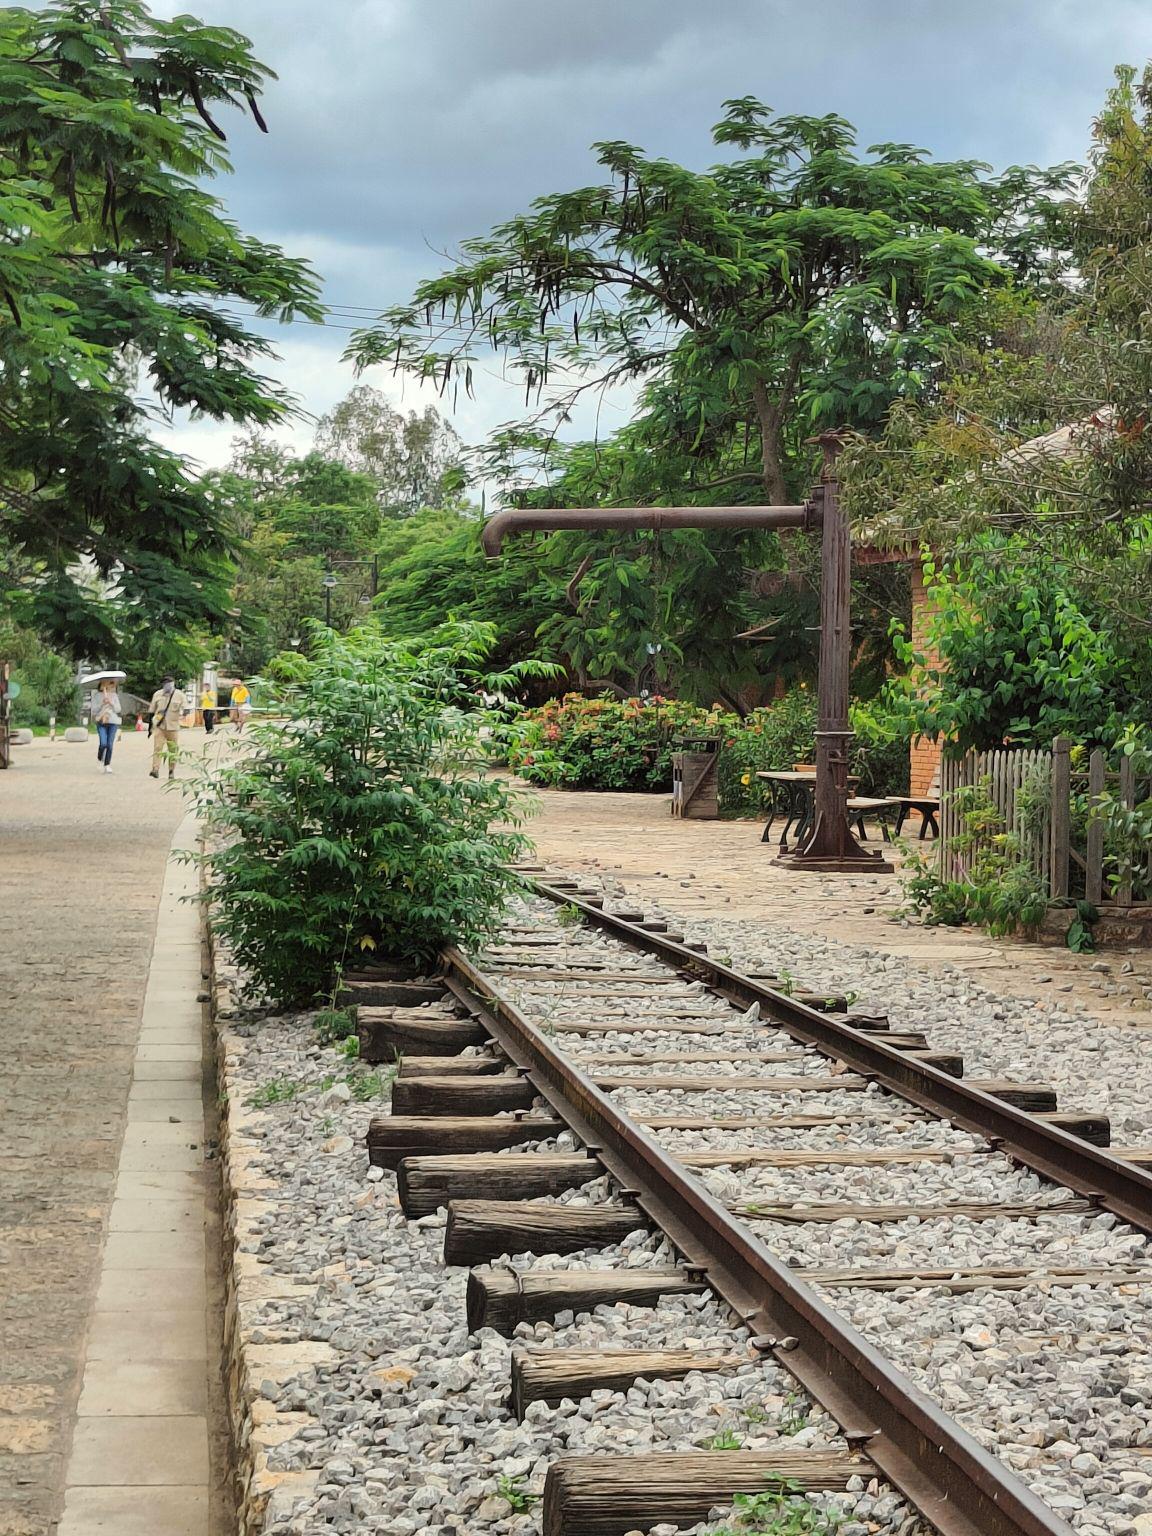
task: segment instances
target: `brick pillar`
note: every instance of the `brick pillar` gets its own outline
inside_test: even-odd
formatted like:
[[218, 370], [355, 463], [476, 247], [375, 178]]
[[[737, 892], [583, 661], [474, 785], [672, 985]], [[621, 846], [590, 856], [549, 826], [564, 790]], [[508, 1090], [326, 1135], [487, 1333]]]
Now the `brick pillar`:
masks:
[[[911, 565], [911, 615], [910, 638], [915, 651], [924, 656], [929, 666], [939, 666], [940, 660], [938, 652], [928, 644], [927, 636], [930, 619], [938, 609], [925, 582], [921, 558], [915, 557]], [[933, 779], [940, 767], [942, 752], [942, 742], [917, 737], [910, 744], [910, 795], [923, 796], [928, 794]]]

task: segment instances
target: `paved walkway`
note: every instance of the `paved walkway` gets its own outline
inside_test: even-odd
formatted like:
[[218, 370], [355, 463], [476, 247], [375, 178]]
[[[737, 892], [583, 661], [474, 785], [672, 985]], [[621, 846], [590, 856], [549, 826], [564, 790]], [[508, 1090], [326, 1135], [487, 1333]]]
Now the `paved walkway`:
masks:
[[42, 742], [15, 750], [15, 767], [0, 777], [0, 1090], [5, 1108], [0, 1127], [0, 1536], [40, 1536], [57, 1529], [67, 1482], [69, 1489], [61, 1535], [204, 1536], [211, 1508], [208, 1413], [214, 1405], [205, 1333], [206, 1211], [211, 1215], [212, 1177], [204, 1162], [198, 916], [177, 900], [192, 872], [167, 863], [170, 845], [186, 814], [183, 799], [147, 777], [147, 739], [130, 735], [118, 743], [113, 775], [98, 771], [92, 746]]
[[632, 892], [681, 915], [753, 921], [881, 950], [932, 969], [946, 963], [970, 971], [986, 989], [1029, 998], [1048, 989], [1066, 994], [1061, 1000], [1110, 1023], [1136, 1031], [1152, 1029], [1147, 992], [1152, 993], [1152, 952], [1146, 950], [1075, 955], [1063, 947], [994, 940], [980, 930], [902, 926], [891, 916], [902, 900], [898, 875], [829, 876], [797, 873], [774, 864], [775, 846], [760, 843], [762, 824], [745, 821], [672, 820], [667, 795], [536, 791], [538, 809], [525, 828], [542, 860], [570, 870], [609, 873], [624, 882]]

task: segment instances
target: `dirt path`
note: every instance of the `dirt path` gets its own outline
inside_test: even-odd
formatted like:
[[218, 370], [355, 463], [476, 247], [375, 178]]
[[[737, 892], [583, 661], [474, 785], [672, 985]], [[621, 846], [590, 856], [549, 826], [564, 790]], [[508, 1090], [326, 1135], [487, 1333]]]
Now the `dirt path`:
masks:
[[147, 738], [131, 735], [118, 744], [112, 776], [97, 770], [95, 747], [39, 742], [15, 750], [15, 767], [0, 775], [0, 1223], [0, 1536], [42, 1536], [57, 1516], [82, 1353], [124, 1121], [133, 1053], [168, 848], [185, 810], [183, 799], [147, 777]]
[[761, 825], [749, 822], [672, 820], [667, 795], [537, 791], [537, 810], [526, 828], [543, 860], [568, 869], [610, 873], [635, 893], [685, 916], [752, 921], [877, 949], [932, 970], [946, 964], [966, 970], [987, 989], [1025, 998], [1054, 994], [1108, 1023], [1145, 1033], [1152, 1028], [1152, 951], [1113, 951], [1078, 956], [1063, 948], [994, 940], [974, 929], [922, 928], [899, 923], [892, 915], [902, 896], [897, 875], [838, 876], [806, 875], [773, 864], [774, 847], [760, 843]]

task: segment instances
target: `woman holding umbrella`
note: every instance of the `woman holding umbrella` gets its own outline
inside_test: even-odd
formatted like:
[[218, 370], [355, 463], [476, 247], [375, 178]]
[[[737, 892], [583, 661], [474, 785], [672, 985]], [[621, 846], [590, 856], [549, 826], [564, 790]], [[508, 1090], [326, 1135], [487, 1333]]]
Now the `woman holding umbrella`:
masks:
[[116, 684], [125, 679], [126, 674], [118, 671], [101, 671], [82, 680], [82, 684], [95, 684], [90, 701], [90, 713], [97, 726], [98, 742], [98, 763], [103, 765], [105, 773], [112, 773], [111, 763], [114, 740], [122, 721], [121, 704]]

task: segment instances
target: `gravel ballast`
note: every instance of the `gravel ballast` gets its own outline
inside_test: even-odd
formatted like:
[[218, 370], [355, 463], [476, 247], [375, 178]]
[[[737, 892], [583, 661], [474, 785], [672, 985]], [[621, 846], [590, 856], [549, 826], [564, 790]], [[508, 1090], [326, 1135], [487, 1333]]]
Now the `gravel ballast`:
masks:
[[[729, 1372], [648, 1383], [551, 1408], [535, 1403], [519, 1425], [506, 1409], [512, 1348], [747, 1346], [747, 1334], [712, 1296], [666, 1298], [654, 1309], [619, 1306], [520, 1328], [511, 1342], [488, 1330], [467, 1334], [463, 1272], [442, 1265], [444, 1212], [410, 1222], [399, 1212], [393, 1175], [368, 1167], [363, 1141], [369, 1117], [387, 1112], [386, 1097], [364, 1101], [366, 1071], [317, 1043], [309, 1016], [224, 1022], [226, 1091], [237, 1109], [226, 1152], [254, 1191], [235, 1200], [238, 1267], [275, 1293], [246, 1302], [237, 1348], [255, 1361], [271, 1350], [281, 1366], [257, 1383], [246, 1421], [265, 1426], [249, 1530], [293, 1536], [324, 1532], [535, 1534], [546, 1465], [563, 1451], [617, 1453], [724, 1446], [844, 1449], [835, 1426], [773, 1361], [756, 1357]], [[529, 947], [530, 930], [558, 932], [550, 904], [522, 902], [495, 965], [513, 955], [554, 970], [570, 963], [636, 973], [638, 995], [616, 1003], [592, 977], [576, 985], [504, 974], [499, 986], [545, 1029], [562, 1019], [651, 1021], [651, 1033], [550, 1034], [590, 1071], [636, 1077], [614, 1097], [634, 1115], [839, 1115], [842, 1126], [727, 1131], [662, 1129], [652, 1133], [674, 1151], [928, 1149], [943, 1160], [883, 1165], [699, 1168], [703, 1184], [729, 1204], [932, 1204], [959, 1200], [1058, 1205], [1069, 1197], [965, 1134], [922, 1116], [872, 1087], [811, 1093], [725, 1089], [724, 1077], [827, 1077], [830, 1063], [687, 982], [654, 988], [637, 978], [668, 973], [593, 933], [566, 927], [562, 949]], [[1147, 1286], [1037, 1286], [954, 1295], [939, 1287], [828, 1289], [826, 1299], [1086, 1536], [1142, 1536], [1152, 1488], [1152, 1290]], [[695, 921], [682, 926], [741, 969], [787, 973], [801, 988], [858, 992], [855, 1009], [888, 1013], [893, 1027], [924, 1030], [933, 1049], [962, 1049], [968, 1075], [1058, 1081], [1028, 1044], [1052, 1016], [1000, 998], [970, 1001], [971, 983], [958, 977], [955, 996], [935, 996], [864, 951], [842, 966], [839, 945], [740, 925]], [[790, 1264], [807, 1269], [1077, 1265], [1152, 1268], [1145, 1239], [1106, 1215], [1050, 1213], [1039, 1220], [770, 1223], [748, 1216], [750, 1228]], [[839, 1536], [922, 1532], [919, 1520], [890, 1489], [867, 1484], [814, 1502], [843, 1517]], [[663, 1239], [641, 1230], [610, 1249], [569, 1256], [504, 1255], [511, 1268], [647, 1267], [676, 1261]], [[794, 1061], [641, 1065], [629, 1056], [758, 1049], [794, 1052]], [[561, 1204], [619, 1203], [606, 1179], [556, 1197]], [[706, 1093], [640, 1086], [650, 1074], [711, 1078]], [[1118, 1111], [1086, 1093], [1082, 1078], [1060, 1107]], [[688, 1012], [717, 1032], [682, 1036], [668, 1010]], [[268, 1083], [297, 1085], [287, 1098], [255, 1108], [249, 1101]], [[1137, 1096], [1127, 1082], [1124, 1132], [1137, 1132]]]

